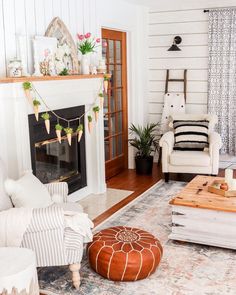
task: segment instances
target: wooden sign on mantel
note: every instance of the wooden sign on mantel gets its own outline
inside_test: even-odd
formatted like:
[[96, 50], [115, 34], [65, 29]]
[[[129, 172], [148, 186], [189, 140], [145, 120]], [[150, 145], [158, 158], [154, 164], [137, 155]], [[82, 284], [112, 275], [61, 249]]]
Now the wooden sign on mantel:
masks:
[[55, 37], [58, 41], [59, 45], [62, 45], [66, 43], [69, 47], [71, 51], [71, 69], [74, 74], [78, 74], [79, 72], [79, 66], [76, 45], [68, 29], [64, 23], [59, 17], [55, 17], [51, 22], [48, 27], [45, 34], [46, 37]]

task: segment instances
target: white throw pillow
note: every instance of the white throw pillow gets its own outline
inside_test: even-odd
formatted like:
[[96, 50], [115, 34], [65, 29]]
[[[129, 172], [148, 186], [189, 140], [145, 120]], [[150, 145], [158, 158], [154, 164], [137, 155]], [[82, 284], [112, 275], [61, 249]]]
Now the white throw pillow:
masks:
[[15, 181], [11, 179], [7, 179], [5, 182], [5, 188], [13, 203], [15, 207], [41, 208], [50, 206], [52, 203], [51, 197], [46, 187], [30, 172], [26, 172], [19, 180]]

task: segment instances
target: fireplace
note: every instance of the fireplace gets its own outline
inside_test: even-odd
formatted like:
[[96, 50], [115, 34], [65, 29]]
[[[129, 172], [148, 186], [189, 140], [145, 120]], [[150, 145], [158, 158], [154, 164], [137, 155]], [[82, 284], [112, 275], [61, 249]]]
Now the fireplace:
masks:
[[[31, 158], [32, 167], [34, 175], [44, 183], [67, 181], [69, 188], [69, 193], [72, 193], [86, 186], [87, 185], [86, 174], [86, 165], [85, 142], [85, 133], [82, 137], [81, 141], [78, 143], [76, 134], [73, 134], [71, 147], [69, 145], [65, 133], [62, 133], [62, 140], [60, 144], [57, 138], [55, 130], [55, 126], [58, 122], [56, 117], [51, 113], [49, 112], [51, 116], [50, 121], [50, 134], [47, 134], [45, 127], [44, 120], [40, 118], [38, 122], [36, 120], [33, 114], [29, 115], [28, 117], [30, 136]], [[85, 106], [77, 106], [77, 107], [55, 110], [58, 115], [67, 119], [72, 119], [81, 116], [85, 110]], [[76, 131], [79, 121], [72, 121], [69, 126]], [[60, 121], [60, 124], [67, 128], [66, 122]], [[84, 125], [84, 117], [79, 122]]]

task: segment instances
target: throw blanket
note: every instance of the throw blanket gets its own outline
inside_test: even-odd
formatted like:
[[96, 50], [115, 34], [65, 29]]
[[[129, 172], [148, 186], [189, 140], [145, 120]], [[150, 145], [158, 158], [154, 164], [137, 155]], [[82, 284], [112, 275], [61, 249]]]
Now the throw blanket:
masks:
[[80, 234], [84, 237], [84, 243], [87, 243], [92, 241], [93, 239], [93, 235], [91, 230], [94, 226], [93, 222], [89, 219], [87, 214], [83, 213], [69, 212], [68, 211], [64, 213], [65, 215], [65, 227], [69, 227], [70, 228], [76, 232]]
[[32, 215], [32, 209], [30, 208], [11, 208], [11, 209], [0, 212], [0, 247], [20, 247], [23, 237], [24, 234], [26, 230], [30, 223]]

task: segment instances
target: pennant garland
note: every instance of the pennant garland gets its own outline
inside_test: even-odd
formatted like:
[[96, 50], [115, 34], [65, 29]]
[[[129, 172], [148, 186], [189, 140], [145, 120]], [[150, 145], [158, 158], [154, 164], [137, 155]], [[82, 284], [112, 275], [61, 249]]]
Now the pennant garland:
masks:
[[[47, 111], [40, 116], [44, 120], [47, 133], [50, 134], [50, 121], [51, 115], [47, 112], [50, 112], [56, 117], [58, 122], [55, 127], [55, 132], [60, 144], [62, 140], [62, 131], [64, 131], [67, 137], [68, 144], [71, 146], [72, 140], [72, 136], [75, 132], [79, 143], [83, 135], [84, 125], [80, 124], [80, 120], [87, 115], [88, 128], [90, 135], [93, 128], [93, 118], [91, 115], [91, 111], [93, 111], [95, 119], [95, 122], [98, 122], [99, 114], [100, 109], [103, 108], [104, 100], [104, 91], [107, 95], [108, 89], [108, 84], [110, 79], [110, 75], [104, 75], [104, 79], [100, 85], [98, 94], [94, 102], [88, 110], [79, 117], [69, 120], [60, 116], [54, 111], [50, 108], [46, 102], [39, 93], [35, 87], [31, 82], [27, 81], [23, 83], [23, 88], [27, 99], [29, 103], [32, 107], [37, 121], [39, 120], [39, 110], [42, 103], [47, 110]], [[78, 121], [79, 123], [77, 129], [73, 130], [70, 126], [70, 122], [74, 121]], [[67, 123], [67, 127], [63, 127], [60, 123], [60, 121]], [[98, 99], [100, 107], [96, 104]]]

